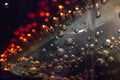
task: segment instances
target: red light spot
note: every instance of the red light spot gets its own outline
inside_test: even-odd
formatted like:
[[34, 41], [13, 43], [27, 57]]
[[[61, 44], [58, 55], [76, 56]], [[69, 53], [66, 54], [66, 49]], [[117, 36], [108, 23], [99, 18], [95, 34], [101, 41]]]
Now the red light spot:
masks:
[[46, 6], [46, 2], [42, 1], [38, 3], [38, 7], [41, 7], [42, 8]]
[[12, 38], [11, 43], [14, 43], [18, 41], [14, 38]]
[[19, 32], [24, 32], [24, 28], [22, 27], [20, 27], [19, 30]]
[[15, 30], [14, 35], [18, 36], [16, 35], [19, 35], [19, 33], [20, 32], [16, 31]]
[[49, 11], [49, 7], [46, 6], [44, 9], [45, 11]]
[[35, 27], [38, 25], [36, 24], [38, 23], [34, 22], [31, 24]]
[[21, 36], [24, 37], [25, 35], [26, 34], [22, 33]]
[[52, 0], [53, 2], [57, 2], [57, 0]]
[[27, 26], [25, 29], [25, 32], [29, 32], [30, 30]]
[[35, 13], [31, 12], [32, 13], [28, 13], [28, 17], [31, 18], [35, 18]]
[[32, 25], [31, 24], [27, 24], [27, 28], [32, 28]]
[[44, 11], [40, 11], [40, 13], [39, 13], [41, 17], [44, 17], [45, 15]]

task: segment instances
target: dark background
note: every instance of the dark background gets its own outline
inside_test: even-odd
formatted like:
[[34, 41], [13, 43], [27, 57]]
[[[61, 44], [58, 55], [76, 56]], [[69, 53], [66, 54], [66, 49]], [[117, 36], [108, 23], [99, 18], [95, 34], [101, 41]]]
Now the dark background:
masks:
[[[12, 37], [14, 37], [14, 32], [19, 26], [20, 25], [24, 25], [27, 21], [28, 20], [27, 13], [31, 11], [35, 11], [36, 7], [37, 0], [0, 0], [0, 53], [1, 53], [5, 50], [7, 46], [10, 42]], [[7, 6], [3, 5], [7, 2], [9, 5]]]

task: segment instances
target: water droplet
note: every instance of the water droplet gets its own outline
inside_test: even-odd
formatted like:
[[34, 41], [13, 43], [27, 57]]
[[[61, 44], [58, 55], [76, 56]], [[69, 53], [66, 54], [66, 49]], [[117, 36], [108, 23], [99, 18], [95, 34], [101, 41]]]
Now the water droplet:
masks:
[[103, 50], [101, 56], [104, 57], [108, 57], [110, 52], [107, 50]]
[[101, 36], [100, 35], [100, 32], [97, 31], [95, 35], [97, 37]]
[[9, 3], [7, 2], [5, 2], [4, 5], [5, 8], [8, 8], [9, 7]]
[[64, 33], [61, 31], [56, 35], [60, 38], [64, 36]]
[[106, 4], [107, 2], [107, 0], [101, 0], [102, 5], [103, 4]]
[[97, 12], [96, 10], [95, 16], [96, 14], [96, 18], [98, 18], [102, 15], [101, 14], [99, 10]]
[[65, 45], [70, 46], [73, 44], [73, 39], [71, 38], [67, 38], [65, 41]]
[[98, 42], [98, 39], [95, 39], [95, 44], [99, 43]]
[[65, 60], [69, 58], [68, 55], [64, 55], [63, 57]]
[[67, 29], [66, 25], [62, 25], [64, 26], [61, 26], [61, 30], [66, 31]]
[[101, 29], [100, 33], [103, 34], [103, 31]]
[[87, 40], [88, 41], [92, 41], [92, 37], [88, 37]]
[[58, 48], [57, 51], [57, 56], [60, 57], [64, 55], [64, 49], [62, 48]]
[[63, 70], [63, 66], [59, 65], [55, 67], [55, 72], [58, 73], [62, 71]]
[[32, 74], [36, 74], [38, 70], [37, 69], [36, 67], [31, 67], [29, 70], [30, 73]]
[[110, 39], [106, 39], [103, 43], [103, 46], [106, 47], [110, 47], [112, 45], [112, 41]]
[[40, 62], [39, 61], [35, 61], [34, 64], [35, 67], [39, 67], [40, 66]]
[[21, 61], [21, 66], [24, 66], [22, 67], [27, 66], [28, 62], [28, 59], [25, 59]]
[[120, 29], [118, 29], [118, 33], [120, 33]]
[[109, 56], [107, 61], [109, 62], [113, 62], [114, 61], [114, 57], [113, 56]]
[[97, 9], [101, 8], [99, 7], [99, 3], [95, 3], [95, 9], [99, 10]]
[[89, 46], [90, 48], [94, 48], [95, 45], [94, 44], [90, 44]]
[[77, 33], [79, 32], [79, 29], [75, 29], [74, 32]]
[[102, 58], [97, 58], [97, 65], [101, 65], [105, 63], [105, 60]]

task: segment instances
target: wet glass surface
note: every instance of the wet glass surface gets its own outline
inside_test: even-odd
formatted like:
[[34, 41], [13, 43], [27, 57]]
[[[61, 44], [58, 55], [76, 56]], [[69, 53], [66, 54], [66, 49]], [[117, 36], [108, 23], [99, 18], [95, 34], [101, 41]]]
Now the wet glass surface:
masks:
[[[52, 0], [51, 4], [55, 2], [59, 8], [55, 15], [51, 15], [52, 19], [51, 17], [48, 22], [41, 24], [38, 23], [40, 22], [32, 23], [32, 27], [36, 27], [31, 29], [31, 33], [27, 34], [27, 36], [31, 38], [25, 38], [20, 36], [20, 40], [23, 40], [18, 44], [14, 46], [18, 46], [18, 50], [17, 47], [14, 52], [14, 47], [10, 48], [9, 55], [11, 52], [11, 54], [5, 61], [3, 60], [1, 68], [5, 71], [12, 72], [15, 76], [26, 77], [32, 79], [32, 78], [46, 80], [118, 80], [120, 79], [119, 75], [120, 69], [120, 36], [120, 1], [118, 0], [86, 0], [88, 1], [80, 0], [82, 1], [77, 0], [73, 0], [73, 2], [72, 2], [68, 0], [62, 1]], [[45, 15], [44, 12], [40, 12], [41, 17]], [[66, 3], [62, 5], [58, 5], [59, 3], [63, 4], [60, 2], [62, 2]], [[34, 17], [34, 14], [31, 13], [30, 17]], [[41, 1], [40, 5], [41, 3], [44, 7], [44, 0], [43, 3]], [[39, 25], [41, 25], [41, 29], [39, 30]], [[1, 59], [5, 59], [3, 58], [1, 57]], [[48, 2], [50, 5], [49, 1]], [[46, 15], [47, 17], [47, 12]]]

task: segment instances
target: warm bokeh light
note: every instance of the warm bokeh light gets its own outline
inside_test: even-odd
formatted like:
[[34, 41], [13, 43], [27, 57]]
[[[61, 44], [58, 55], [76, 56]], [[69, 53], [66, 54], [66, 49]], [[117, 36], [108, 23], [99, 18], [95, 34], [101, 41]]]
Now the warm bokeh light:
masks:
[[61, 11], [60, 16], [64, 16], [66, 15], [62, 12]]
[[31, 37], [31, 34], [29, 33], [26, 35], [29, 37]]
[[22, 39], [23, 42], [27, 42], [27, 39], [25, 38]]
[[59, 5], [58, 7], [60, 10], [64, 8], [64, 6], [63, 5]]
[[53, 21], [54, 19], [55, 21], [60, 19], [57, 17], [53, 17]]
[[51, 13], [47, 12], [45, 13], [46, 17], [49, 17], [51, 15], [49, 14]]
[[32, 29], [33, 34], [35, 32], [37, 31], [34, 29]]

